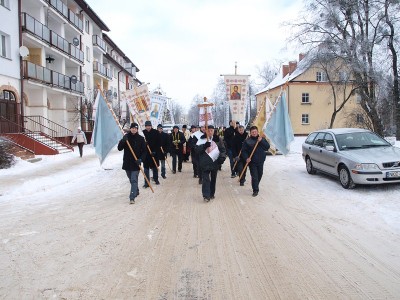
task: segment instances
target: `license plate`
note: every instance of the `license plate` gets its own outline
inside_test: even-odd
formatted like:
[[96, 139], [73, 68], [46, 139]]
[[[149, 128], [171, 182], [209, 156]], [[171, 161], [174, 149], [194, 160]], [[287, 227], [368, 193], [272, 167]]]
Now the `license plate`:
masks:
[[386, 178], [393, 178], [400, 177], [400, 171], [390, 171], [386, 173]]

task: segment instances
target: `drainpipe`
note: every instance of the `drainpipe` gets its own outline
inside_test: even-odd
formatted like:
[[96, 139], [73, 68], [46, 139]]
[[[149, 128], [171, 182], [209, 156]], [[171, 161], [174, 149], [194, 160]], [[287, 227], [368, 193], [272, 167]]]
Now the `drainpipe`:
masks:
[[121, 114], [120, 93], [120, 83], [119, 76], [120, 78], [120, 73], [124, 71], [125, 70], [120, 70], [118, 73], [117, 78], [118, 76], [117, 81], [118, 79], [117, 83], [118, 99], [118, 114], [119, 114], [118, 116], [120, 122], [121, 119]]
[[[23, 132], [25, 127], [23, 119], [24, 113], [24, 102], [23, 95], [24, 91], [23, 76], [23, 58], [24, 57], [20, 56], [20, 91], [21, 111], [21, 124]], [[22, 45], [22, 24], [21, 20], [22, 12], [22, 0], [18, 0], [18, 16], [19, 36], [19, 47], [23, 46]]]

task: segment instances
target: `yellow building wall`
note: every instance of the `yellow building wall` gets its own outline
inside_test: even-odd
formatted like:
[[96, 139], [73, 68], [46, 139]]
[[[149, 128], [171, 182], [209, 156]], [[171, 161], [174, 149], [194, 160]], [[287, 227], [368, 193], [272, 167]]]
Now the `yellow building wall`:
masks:
[[[329, 127], [334, 109], [333, 93], [329, 84], [325, 82], [316, 82], [316, 68], [311, 68], [287, 84], [285, 89], [288, 100], [288, 108], [294, 134], [297, 135], [307, 135], [312, 131]], [[344, 107], [336, 116], [333, 126], [335, 128], [346, 127], [346, 115], [358, 106], [355, 100], [355, 95], [351, 97]], [[258, 110], [263, 100], [268, 96], [273, 105], [281, 92], [281, 86], [275, 88], [256, 96]], [[309, 93], [310, 104], [302, 103], [302, 93]], [[309, 124], [302, 124], [302, 114], [309, 114]], [[343, 92], [339, 92], [338, 98], [336, 106], [339, 107], [343, 100]], [[348, 86], [347, 90], [352, 90]]]

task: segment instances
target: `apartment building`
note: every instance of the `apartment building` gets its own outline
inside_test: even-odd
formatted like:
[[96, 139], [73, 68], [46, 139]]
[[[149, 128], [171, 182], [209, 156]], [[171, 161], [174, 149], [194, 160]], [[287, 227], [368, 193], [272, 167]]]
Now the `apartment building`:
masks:
[[0, 18], [1, 22], [0, 35], [0, 105], [0, 117], [15, 120], [17, 113], [21, 112], [20, 76], [19, 34], [18, 13], [18, 4], [16, 1], [8, 0], [0, 0]]
[[268, 97], [273, 105], [283, 89], [285, 90], [287, 99], [289, 114], [294, 134], [297, 135], [306, 135], [315, 130], [321, 129], [329, 127], [334, 110], [343, 102], [344, 96], [349, 98], [341, 111], [336, 115], [334, 123], [335, 128], [342, 127], [346, 127], [346, 119], [350, 113], [359, 107], [359, 103], [356, 95], [349, 95], [351, 82], [342, 80], [342, 77], [346, 78], [349, 73], [345, 71], [345, 68], [335, 68], [336, 74], [330, 74], [330, 78], [335, 78], [334, 84], [336, 91], [340, 91], [340, 95], [337, 99], [337, 103], [334, 103], [332, 88], [327, 79], [327, 71], [318, 64], [312, 61], [312, 57], [300, 53], [298, 61], [292, 61], [282, 66], [282, 70], [270, 84], [262, 90], [256, 94], [257, 108], [260, 108], [262, 102]]
[[[15, 99], [15, 109], [9, 103], [6, 108], [0, 107], [1, 116], [7, 114], [8, 124], [3, 120], [0, 127], [0, 133], [7, 131], [19, 132], [38, 131], [49, 138], [56, 139], [68, 146], [71, 137], [78, 126], [82, 126], [84, 130], [89, 131], [93, 129], [93, 118], [92, 111], [95, 94], [98, 88], [105, 93], [107, 100], [112, 102], [117, 115], [121, 116], [126, 110], [121, 109], [120, 92], [131, 88], [137, 80], [136, 74], [139, 70], [111, 39], [104, 33], [110, 31], [108, 27], [84, 0], [1, 0], [0, 16], [9, 21], [4, 29], [0, 32], [3, 43], [0, 58], [2, 65], [7, 64], [0, 71], [0, 89], [3, 93], [0, 104], [4, 102], [6, 97]], [[17, 117], [11, 118], [12, 112], [16, 112]]]

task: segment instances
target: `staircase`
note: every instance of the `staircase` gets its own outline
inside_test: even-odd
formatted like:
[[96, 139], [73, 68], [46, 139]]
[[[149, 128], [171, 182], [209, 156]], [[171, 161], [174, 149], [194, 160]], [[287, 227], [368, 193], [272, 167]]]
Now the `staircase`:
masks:
[[70, 152], [74, 151], [72, 146], [68, 145], [73, 132], [58, 124], [40, 116], [27, 116], [23, 117], [19, 116], [13, 116], [12, 120], [6, 118], [1, 116], [0, 119], [0, 136], [4, 136], [15, 144], [37, 155], [52, 155]]

